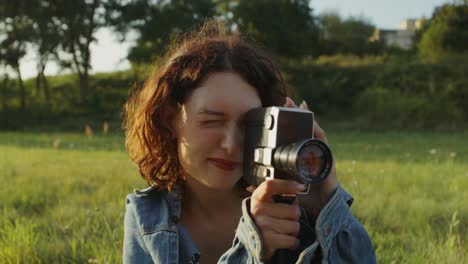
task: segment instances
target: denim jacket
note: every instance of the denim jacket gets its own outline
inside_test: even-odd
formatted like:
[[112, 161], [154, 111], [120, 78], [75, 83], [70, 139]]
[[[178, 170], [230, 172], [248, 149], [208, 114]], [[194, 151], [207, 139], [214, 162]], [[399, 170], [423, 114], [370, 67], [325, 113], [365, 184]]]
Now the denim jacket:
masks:
[[[198, 263], [201, 254], [183, 226], [178, 223], [181, 209], [181, 200], [177, 192], [156, 191], [150, 188], [127, 195], [126, 201], [125, 228], [123, 255], [123, 263], [150, 263], [173, 264], [182, 263]], [[315, 223], [311, 225], [303, 209], [300, 220], [301, 226], [299, 237], [301, 245], [297, 251], [283, 251], [275, 255], [269, 263], [376, 263], [373, 246], [365, 229], [352, 215], [349, 207], [354, 199], [339, 186], [326, 205], [321, 211]], [[242, 216], [239, 222], [232, 245], [221, 257], [217, 263], [265, 263], [262, 259], [263, 241], [258, 229], [249, 213], [250, 198], [245, 198], [242, 204]]]

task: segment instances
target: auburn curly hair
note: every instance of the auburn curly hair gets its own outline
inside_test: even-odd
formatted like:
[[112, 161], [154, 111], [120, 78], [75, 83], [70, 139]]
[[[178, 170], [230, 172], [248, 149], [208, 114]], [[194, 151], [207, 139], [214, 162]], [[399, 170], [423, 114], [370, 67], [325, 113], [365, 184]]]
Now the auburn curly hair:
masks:
[[224, 26], [221, 22], [214, 20], [206, 21], [199, 31], [186, 34], [175, 40], [142, 88], [131, 95], [125, 105], [124, 112], [124, 126], [126, 134], [126, 148], [130, 157], [138, 166], [141, 175], [154, 189], [171, 191], [175, 186], [183, 187], [184, 180], [181, 166], [178, 159], [177, 146], [177, 140], [174, 136], [171, 126], [171, 122], [179, 109], [207, 75], [214, 72], [234, 72], [240, 75], [247, 83], [256, 88], [263, 107], [277, 105], [284, 105], [288, 88], [279, 70], [268, 56], [253, 45], [244, 40], [236, 33], [226, 33]]

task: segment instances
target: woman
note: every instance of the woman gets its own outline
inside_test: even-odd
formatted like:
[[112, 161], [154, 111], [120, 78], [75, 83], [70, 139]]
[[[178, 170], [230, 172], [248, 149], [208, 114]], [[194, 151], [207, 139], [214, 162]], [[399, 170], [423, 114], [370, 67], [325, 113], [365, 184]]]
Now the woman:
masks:
[[[126, 103], [126, 146], [131, 159], [137, 164], [141, 174], [151, 187], [127, 196], [124, 245], [124, 263], [271, 263], [285, 260], [289, 263], [331, 262], [375, 263], [375, 258], [371, 242], [364, 228], [351, 214], [349, 208], [352, 198], [339, 186], [334, 169], [323, 183], [313, 186], [308, 195], [302, 195], [291, 204], [276, 203], [271, 199], [274, 194], [296, 194], [306, 187], [293, 181], [275, 180], [265, 181], [257, 187], [246, 187], [241, 177], [243, 130], [243, 118], [248, 110], [259, 107], [274, 106], [297, 107], [292, 100], [286, 97], [287, 87], [279, 71], [269, 58], [233, 34], [226, 34], [218, 22], [208, 22], [200, 32], [188, 35], [174, 45], [141, 90]], [[315, 137], [326, 142], [325, 133], [315, 124]], [[299, 107], [308, 109], [304, 101]]]

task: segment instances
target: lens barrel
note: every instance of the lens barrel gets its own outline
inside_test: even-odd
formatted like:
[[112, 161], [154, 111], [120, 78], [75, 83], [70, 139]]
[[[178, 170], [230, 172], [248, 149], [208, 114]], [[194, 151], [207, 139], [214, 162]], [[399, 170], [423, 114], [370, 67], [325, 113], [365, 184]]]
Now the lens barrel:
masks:
[[316, 184], [326, 179], [332, 167], [333, 160], [331, 152], [328, 146], [324, 142], [313, 139], [304, 140], [285, 145], [279, 146], [275, 149], [273, 156], [274, 167], [283, 171], [289, 175], [297, 177], [300, 182], [308, 184]]

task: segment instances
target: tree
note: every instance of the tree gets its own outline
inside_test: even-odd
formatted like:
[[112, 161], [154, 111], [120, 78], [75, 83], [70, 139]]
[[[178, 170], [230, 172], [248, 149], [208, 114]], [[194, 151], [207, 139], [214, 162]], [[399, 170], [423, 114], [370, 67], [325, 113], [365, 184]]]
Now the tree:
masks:
[[379, 44], [370, 42], [369, 39], [375, 31], [375, 26], [362, 17], [350, 17], [344, 20], [335, 12], [328, 12], [320, 15], [320, 22], [322, 35], [321, 36], [321, 53], [329, 55], [341, 53], [344, 54], [354, 54], [360, 56], [369, 53], [378, 53], [382, 48]]
[[38, 97], [42, 88], [46, 104], [50, 104], [50, 91], [48, 85], [47, 79], [44, 73], [48, 62], [52, 59], [58, 60], [58, 48], [61, 41], [60, 31], [61, 25], [59, 19], [58, 21], [57, 7], [55, 2], [50, 0], [45, 0], [41, 1], [35, 1], [30, 4], [32, 7], [29, 12], [29, 16], [33, 20], [34, 34], [32, 35], [33, 43], [36, 49], [37, 61], [36, 94]]
[[429, 20], [425, 18], [422, 18], [422, 22], [421, 20], [422, 25], [418, 28], [415, 31], [415, 33], [413, 37], [413, 43], [416, 43], [416, 46], [421, 41], [423, 33], [426, 32], [429, 27]]
[[224, 22], [227, 25], [226, 30], [230, 32], [235, 29], [236, 24], [235, 26], [233, 19], [234, 14], [234, 10], [236, 9], [238, 4], [238, 0], [212, 0], [215, 4], [216, 8], [216, 14], [217, 18]]
[[131, 0], [129, 1], [117, 1], [113, 9], [114, 13], [112, 19], [112, 23], [120, 32], [124, 34], [130, 30], [136, 30], [139, 36], [135, 47], [130, 50], [128, 58], [133, 62], [138, 63], [143, 63], [152, 62], [154, 58], [161, 55], [174, 36], [181, 33], [189, 30], [193, 27], [200, 24], [207, 18], [215, 15], [215, 4], [210, 0], [201, 0], [197, 1], [185, 0], [174, 0], [170, 1], [156, 0]]
[[0, 86], [1, 102], [2, 110], [6, 110], [7, 108], [7, 88], [9, 80], [9, 77], [7, 73], [5, 68], [5, 73], [3, 74], [2, 79]]
[[318, 54], [318, 44], [319, 30], [312, 10], [309, 6], [309, 1], [305, 0], [239, 0], [238, 4], [233, 13], [233, 19], [238, 28], [241, 33], [251, 37], [275, 53], [281, 56], [288, 57], [313, 56]]
[[91, 68], [91, 55], [90, 46], [92, 42], [96, 41], [95, 34], [98, 29], [106, 25], [106, 19], [110, 10], [107, 7], [108, 1], [100, 0], [77, 0], [73, 1], [63, 0], [52, 0], [49, 2], [56, 7], [56, 19], [58, 19], [60, 26], [61, 44], [61, 48], [71, 56], [66, 59], [62, 58], [62, 65], [70, 68], [77, 73], [79, 81], [80, 91], [80, 102], [83, 103], [86, 101], [89, 91], [89, 72]]
[[458, 4], [446, 4], [436, 8], [430, 20], [427, 30], [423, 32], [420, 42], [418, 44], [418, 49], [419, 55], [423, 58], [431, 60], [436, 60], [447, 55], [468, 52], [468, 4], [466, 2]]
[[26, 93], [20, 68], [20, 61], [26, 54], [27, 43], [31, 40], [31, 36], [33, 31], [32, 23], [31, 19], [21, 10], [27, 10], [28, 6], [26, 1], [5, 1], [0, 3], [0, 63], [10, 67], [16, 72], [20, 89], [20, 105], [23, 110], [26, 106]]

